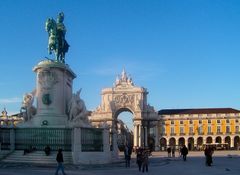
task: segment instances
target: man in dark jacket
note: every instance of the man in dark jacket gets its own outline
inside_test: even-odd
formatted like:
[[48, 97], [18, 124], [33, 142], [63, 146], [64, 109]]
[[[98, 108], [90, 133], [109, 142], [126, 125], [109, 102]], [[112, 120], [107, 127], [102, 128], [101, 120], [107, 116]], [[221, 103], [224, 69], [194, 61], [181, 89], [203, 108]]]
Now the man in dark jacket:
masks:
[[206, 147], [204, 151], [204, 153], [206, 157], [206, 164], [207, 166], [211, 166], [212, 162], [212, 156], [214, 151], [213, 148], [209, 147], [211, 146], [206, 145]]
[[183, 155], [183, 160], [186, 161], [187, 153], [188, 155], [188, 150], [186, 146], [184, 145], [182, 149], [181, 148], [182, 157]]
[[126, 145], [124, 150], [125, 160], [126, 167], [130, 167], [130, 163], [132, 151], [132, 148], [130, 146]]
[[58, 175], [58, 171], [61, 169], [63, 175], [66, 175], [65, 171], [64, 173], [63, 159], [62, 149], [59, 149], [58, 152], [56, 159], [56, 160], [58, 164], [55, 175]]

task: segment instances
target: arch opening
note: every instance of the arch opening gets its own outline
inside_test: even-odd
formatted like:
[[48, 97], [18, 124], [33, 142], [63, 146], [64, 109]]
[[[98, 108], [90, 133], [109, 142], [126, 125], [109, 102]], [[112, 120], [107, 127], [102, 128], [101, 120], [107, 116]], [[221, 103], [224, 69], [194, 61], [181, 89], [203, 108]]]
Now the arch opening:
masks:
[[130, 109], [125, 108], [121, 108], [123, 109], [118, 110], [115, 115], [116, 121], [116, 125], [115, 125], [117, 133], [117, 140], [118, 148], [120, 151], [124, 151], [125, 145], [127, 145], [131, 147], [133, 147], [133, 114]]

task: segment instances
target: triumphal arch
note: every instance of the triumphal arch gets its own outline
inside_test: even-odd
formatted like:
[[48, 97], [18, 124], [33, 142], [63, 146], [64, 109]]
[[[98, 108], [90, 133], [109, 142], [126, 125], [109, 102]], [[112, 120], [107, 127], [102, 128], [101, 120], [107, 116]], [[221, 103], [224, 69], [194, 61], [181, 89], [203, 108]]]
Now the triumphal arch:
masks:
[[[122, 112], [127, 111], [133, 114], [133, 118], [132, 119], [134, 128], [133, 129], [133, 146], [136, 147], [144, 146], [148, 146], [148, 138], [149, 132], [151, 127], [154, 127], [154, 133], [156, 136], [157, 126], [157, 119], [158, 115], [154, 108], [148, 104], [147, 99], [148, 92], [146, 88], [142, 87], [138, 87], [134, 85], [132, 78], [128, 76], [125, 70], [123, 70], [120, 76], [117, 76], [116, 80], [112, 87], [103, 89], [101, 95], [101, 104], [93, 111], [91, 117], [90, 115], [90, 120], [92, 124], [97, 126], [104, 125], [109, 126], [111, 132], [113, 136], [116, 131], [117, 119], [118, 115]], [[112, 139], [114, 143], [114, 136]]]

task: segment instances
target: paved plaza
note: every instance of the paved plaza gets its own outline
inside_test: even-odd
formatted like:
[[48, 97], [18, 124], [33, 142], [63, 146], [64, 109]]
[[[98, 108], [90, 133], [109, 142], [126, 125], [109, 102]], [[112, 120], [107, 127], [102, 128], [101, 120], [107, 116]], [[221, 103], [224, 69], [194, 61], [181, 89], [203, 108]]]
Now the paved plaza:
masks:
[[[154, 175], [161, 175], [159, 174], [168, 175], [175, 175], [179, 173], [186, 175], [191, 175], [195, 174], [202, 175], [240, 175], [240, 168], [239, 164], [240, 160], [240, 151], [219, 151], [214, 153], [213, 162], [213, 166], [209, 167], [205, 166], [205, 159], [202, 152], [190, 152], [187, 160], [185, 163], [180, 157], [170, 158], [166, 157], [166, 152], [157, 152], [150, 156], [149, 172], [145, 174]], [[135, 175], [144, 174], [144, 173], [138, 171], [137, 166], [135, 162], [137, 160], [133, 157], [130, 168], [125, 168], [124, 161], [119, 161], [118, 163], [102, 165], [81, 165], [77, 166], [71, 165], [65, 165], [65, 170], [68, 175], [125, 175]], [[54, 175], [55, 171], [55, 166], [51, 165], [44, 165], [24, 164], [0, 163], [0, 174], [3, 175]]]

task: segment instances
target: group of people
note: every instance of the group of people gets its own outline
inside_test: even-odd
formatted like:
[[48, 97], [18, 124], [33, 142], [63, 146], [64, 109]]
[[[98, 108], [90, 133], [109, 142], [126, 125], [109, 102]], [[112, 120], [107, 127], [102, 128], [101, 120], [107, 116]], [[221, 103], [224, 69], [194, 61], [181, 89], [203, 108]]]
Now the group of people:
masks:
[[136, 150], [136, 162], [138, 166], [139, 171], [145, 172], [145, 169], [147, 173], [148, 171], [149, 157], [150, 151], [147, 149], [141, 148], [141, 147], [137, 149]]
[[[135, 150], [136, 156], [136, 162], [138, 166], [139, 171], [146, 172], [144, 171], [148, 172], [148, 161], [150, 153], [150, 150], [149, 149], [145, 149], [140, 147]], [[131, 156], [132, 152], [132, 147], [127, 145], [126, 144], [124, 151], [125, 161], [125, 165], [126, 167], [130, 167]]]
[[[188, 148], [184, 145], [184, 146], [179, 148], [180, 157], [181, 156], [182, 156], [184, 161], [186, 161], [188, 152]], [[170, 148], [172, 147], [168, 147], [167, 149], [168, 157], [172, 157], [170, 156], [175, 157], [175, 147]]]
[[[136, 162], [138, 166], [138, 170], [144, 172], [148, 172], [149, 157], [150, 153], [149, 149], [145, 149], [140, 147], [135, 150], [136, 154]], [[58, 164], [55, 174], [56, 175], [57, 175], [59, 170], [61, 170], [63, 175], [66, 175], [65, 171], [64, 173], [63, 158], [62, 149], [59, 149], [57, 155], [56, 160]], [[210, 146], [206, 146], [204, 152], [206, 159], [206, 166], [211, 166], [213, 162], [212, 160], [212, 156], [214, 152], [214, 148]], [[126, 145], [124, 151], [126, 167], [130, 167], [130, 163], [132, 151], [132, 147]], [[182, 156], [184, 161], [186, 161], [187, 156], [188, 152], [188, 148], [184, 145], [184, 146], [180, 148], [180, 156]], [[171, 153], [172, 153], [172, 157], [175, 157], [175, 147], [169, 147], [168, 149], [167, 147], [168, 157], [171, 157]], [[51, 150], [49, 146], [46, 146], [44, 150], [47, 156], [48, 155], [49, 155]]]
[[[208, 145], [206, 145], [204, 152], [204, 154], [206, 158], [206, 166], [211, 166], [213, 162], [212, 157], [212, 156], [214, 152], [214, 148]], [[183, 159], [185, 161], [186, 161], [188, 153], [188, 149], [184, 144], [184, 146], [179, 148], [180, 157], [181, 155]], [[168, 147], [167, 149], [168, 157], [175, 157], [175, 147]]]
[[172, 147], [168, 147], [167, 150], [168, 153], [168, 157], [175, 157], [175, 147], [170, 148]]
[[[138, 170], [144, 172], [148, 172], [149, 157], [150, 153], [149, 149], [145, 149], [140, 147], [135, 150], [136, 156], [136, 162], [138, 166]], [[58, 164], [55, 175], [57, 175], [59, 170], [61, 170], [63, 174], [63, 175], [67, 174], [64, 171], [62, 149], [59, 149], [58, 152], [56, 159]], [[212, 162], [212, 157], [214, 150], [212, 147], [208, 146], [205, 147], [204, 153], [206, 157], [206, 164], [207, 166], [211, 166]], [[132, 152], [132, 147], [126, 145], [124, 151], [126, 167], [130, 167], [131, 156]], [[180, 148], [180, 156], [182, 156], [185, 162], [188, 154], [188, 149], [184, 144], [184, 146]], [[169, 156], [171, 156], [171, 152], [172, 153], [172, 157], [175, 157], [175, 149], [174, 147], [172, 148], [169, 147], [167, 150]]]

